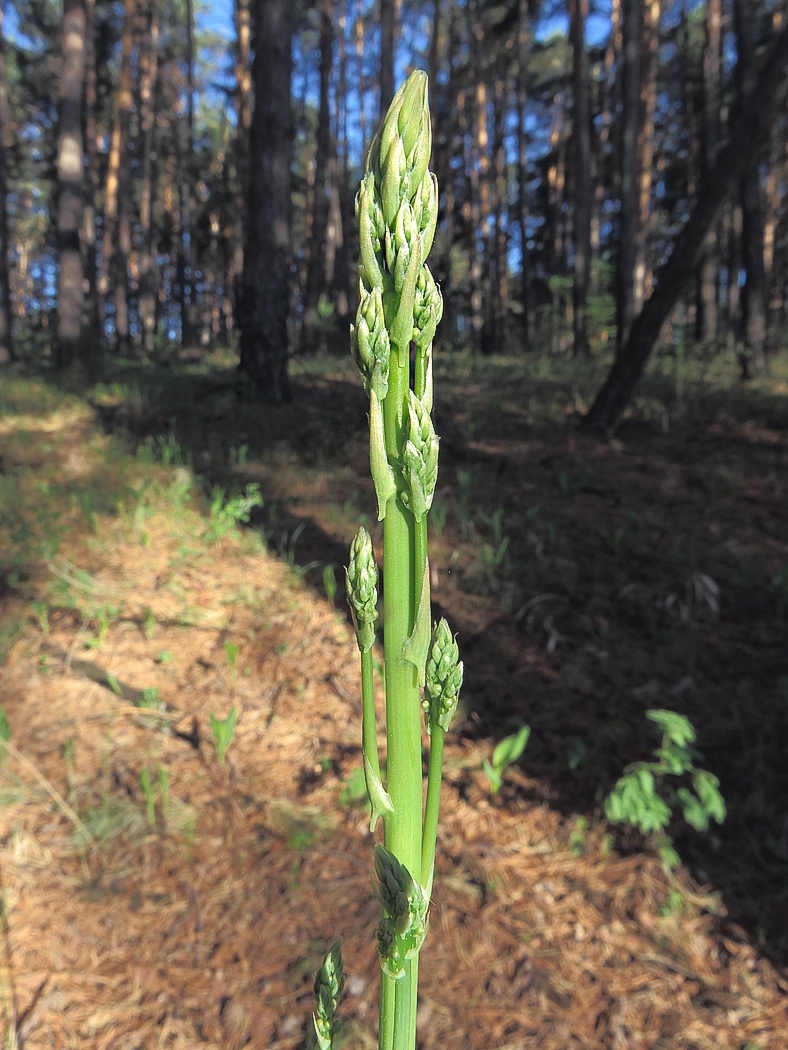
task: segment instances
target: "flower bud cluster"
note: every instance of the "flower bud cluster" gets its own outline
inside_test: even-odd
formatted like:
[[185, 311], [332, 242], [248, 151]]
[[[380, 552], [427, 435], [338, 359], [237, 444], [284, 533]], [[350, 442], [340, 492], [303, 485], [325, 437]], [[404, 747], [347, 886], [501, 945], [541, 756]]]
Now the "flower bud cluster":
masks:
[[416, 521], [421, 521], [432, 505], [437, 478], [439, 441], [429, 412], [413, 392], [409, 392], [408, 406], [409, 430], [403, 453], [403, 475], [405, 487], [402, 493], [402, 501], [412, 512]]
[[386, 327], [381, 287], [375, 286], [368, 292], [360, 280], [360, 301], [356, 325], [351, 327], [351, 344], [353, 356], [363, 380], [367, 394], [373, 389], [381, 402], [386, 396], [388, 389], [390, 354], [390, 338]]
[[377, 929], [378, 949], [382, 969], [396, 980], [405, 974], [405, 960], [418, 954], [427, 933], [427, 920], [428, 902], [423, 890], [408, 871], [392, 853], [380, 845], [376, 845], [374, 851], [375, 867], [379, 882], [376, 892], [384, 910], [384, 915]]
[[463, 665], [459, 660], [459, 649], [446, 621], [443, 617], [435, 627], [426, 668], [423, 706], [426, 713], [427, 730], [430, 734], [436, 725], [446, 733], [457, 708], [459, 693], [463, 679]]
[[314, 991], [316, 1002], [316, 1010], [313, 1016], [313, 1022], [318, 1050], [331, 1050], [335, 1031], [336, 1014], [344, 983], [344, 975], [341, 942], [337, 940], [329, 951], [320, 970], [316, 974], [314, 982]]
[[358, 646], [361, 652], [368, 652], [374, 644], [378, 617], [377, 608], [378, 594], [377, 590], [378, 574], [371, 538], [367, 530], [361, 526], [350, 548], [350, 557], [346, 577], [346, 591], [355, 627]]

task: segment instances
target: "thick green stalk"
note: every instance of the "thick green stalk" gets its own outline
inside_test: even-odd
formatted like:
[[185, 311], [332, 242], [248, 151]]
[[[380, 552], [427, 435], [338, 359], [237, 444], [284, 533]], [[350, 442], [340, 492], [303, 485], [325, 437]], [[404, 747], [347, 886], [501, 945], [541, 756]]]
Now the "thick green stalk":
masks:
[[433, 881], [435, 853], [440, 802], [444, 745], [445, 734], [441, 727], [437, 726], [432, 729], [430, 746], [427, 793], [425, 809], [420, 878], [426, 895], [430, 897]]

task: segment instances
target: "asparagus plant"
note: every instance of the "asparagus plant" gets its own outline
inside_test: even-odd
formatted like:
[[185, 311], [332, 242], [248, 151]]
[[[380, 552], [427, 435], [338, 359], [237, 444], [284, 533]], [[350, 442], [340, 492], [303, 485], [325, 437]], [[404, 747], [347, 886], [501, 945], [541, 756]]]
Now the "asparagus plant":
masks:
[[[379, 1050], [411, 1050], [415, 1047], [418, 958], [426, 933], [436, 845], [444, 737], [456, 709], [463, 672], [456, 643], [445, 620], [431, 626], [427, 522], [437, 480], [438, 440], [433, 424], [432, 341], [442, 314], [442, 296], [425, 262], [437, 227], [438, 181], [428, 169], [432, 138], [425, 73], [416, 70], [398, 91], [371, 146], [355, 205], [360, 237], [359, 306], [351, 338], [353, 355], [369, 398], [370, 467], [383, 528], [386, 784], [382, 779], [377, 736], [372, 657], [378, 626], [378, 571], [370, 534], [362, 526], [351, 547], [346, 586], [361, 656], [363, 766], [371, 810], [371, 831], [382, 818], [384, 843], [374, 847], [374, 864], [383, 913], [377, 933], [381, 970]], [[421, 708], [430, 744], [426, 803], [423, 809]]]

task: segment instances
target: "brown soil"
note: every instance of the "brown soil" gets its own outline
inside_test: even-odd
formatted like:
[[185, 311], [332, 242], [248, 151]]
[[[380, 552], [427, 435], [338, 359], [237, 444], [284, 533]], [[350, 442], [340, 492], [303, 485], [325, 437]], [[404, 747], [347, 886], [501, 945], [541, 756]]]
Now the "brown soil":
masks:
[[[3, 542], [13, 542], [11, 499], [32, 500], [42, 476], [94, 500], [65, 502], [57, 522], [38, 515], [35, 528], [61, 532], [58, 551], [19, 559], [0, 582], [3, 622], [19, 624], [0, 670], [0, 692], [12, 734], [0, 785], [0, 870], [3, 910], [0, 990], [6, 1037], [27, 1048], [301, 1047], [309, 1025], [312, 977], [329, 943], [341, 935], [348, 976], [343, 1008], [348, 1046], [375, 1046], [377, 990], [370, 837], [365, 809], [351, 791], [360, 761], [359, 677], [354, 642], [338, 595], [335, 609], [324, 597], [323, 567], [333, 563], [337, 580], [360, 515], [374, 506], [366, 463], [363, 395], [343, 369], [299, 377], [294, 404], [277, 410], [240, 407], [217, 377], [140, 380], [136, 398], [94, 397], [95, 411], [8, 412], [0, 421], [0, 464], [20, 488], [4, 491]], [[788, 1043], [787, 828], [785, 615], [774, 579], [788, 560], [785, 392], [726, 399], [700, 387], [682, 419], [666, 418], [664, 391], [655, 386], [612, 443], [587, 439], [574, 424], [583, 384], [524, 380], [517, 364], [475, 375], [473, 365], [442, 379], [438, 410], [445, 523], [431, 550], [434, 607], [457, 629], [466, 669], [462, 716], [449, 739], [430, 933], [422, 955], [418, 1038], [423, 1048], [582, 1050], [784, 1050]], [[600, 803], [627, 762], [647, 756], [657, 741], [644, 712], [659, 706], [681, 711], [693, 720], [704, 765], [720, 776], [729, 818], [707, 835], [672, 829], [685, 865], [669, 877], [647, 842], [606, 825]], [[96, 420], [132, 444], [169, 431], [171, 418], [181, 457], [213, 484], [259, 483], [266, 503], [252, 523], [265, 531], [268, 551], [215, 527], [217, 518], [181, 494], [186, 468], [127, 462]], [[527, 752], [493, 797], [480, 763], [519, 720], [533, 727]], [[239, 722], [224, 765], [217, 763], [209, 720], [236, 708]], [[155, 498], [127, 498], [145, 474], [156, 477]], [[154, 810], [148, 812], [139, 776], [150, 775]]]

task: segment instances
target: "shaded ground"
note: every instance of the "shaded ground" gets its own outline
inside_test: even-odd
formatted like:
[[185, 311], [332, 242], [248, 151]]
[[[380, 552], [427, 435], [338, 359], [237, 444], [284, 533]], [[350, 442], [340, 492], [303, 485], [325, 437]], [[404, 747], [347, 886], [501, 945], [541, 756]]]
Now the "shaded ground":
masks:
[[[344, 1010], [352, 1045], [374, 1045], [377, 905], [369, 889], [370, 837], [358, 791], [360, 705], [355, 652], [339, 598], [327, 601], [360, 517], [374, 506], [366, 465], [365, 400], [351, 372], [335, 364], [300, 370], [293, 406], [275, 410], [236, 405], [230, 372], [182, 368], [166, 376], [135, 369], [79, 401], [20, 382], [0, 392], [2, 702], [11, 730], [0, 815], [5, 930], [2, 981], [5, 1024], [26, 1047], [301, 1046], [311, 1005], [311, 975], [328, 943], [341, 933], [350, 977]], [[423, 1047], [783, 1050], [788, 1043], [786, 964], [788, 957], [788, 728], [786, 478], [788, 403], [785, 381], [742, 394], [718, 381], [686, 386], [681, 413], [667, 379], [656, 376], [614, 442], [589, 440], [574, 425], [597, 378], [523, 378], [523, 363], [460, 361], [438, 379], [437, 429], [443, 440], [431, 553], [434, 603], [458, 632], [466, 670], [463, 716], [450, 740], [431, 930], [425, 952], [419, 1025]], [[657, 706], [684, 712], [696, 727], [704, 766], [720, 776], [729, 818], [708, 835], [673, 828], [686, 867], [668, 878], [646, 843], [604, 824], [600, 804], [627, 763], [646, 756], [658, 741], [644, 712]], [[479, 766], [493, 744], [522, 720], [533, 728], [525, 759], [494, 798]], [[193, 471], [231, 493], [257, 482], [265, 501], [242, 534], [225, 497], [199, 501]], [[236, 708], [239, 726], [224, 765], [217, 762], [209, 720]]]

